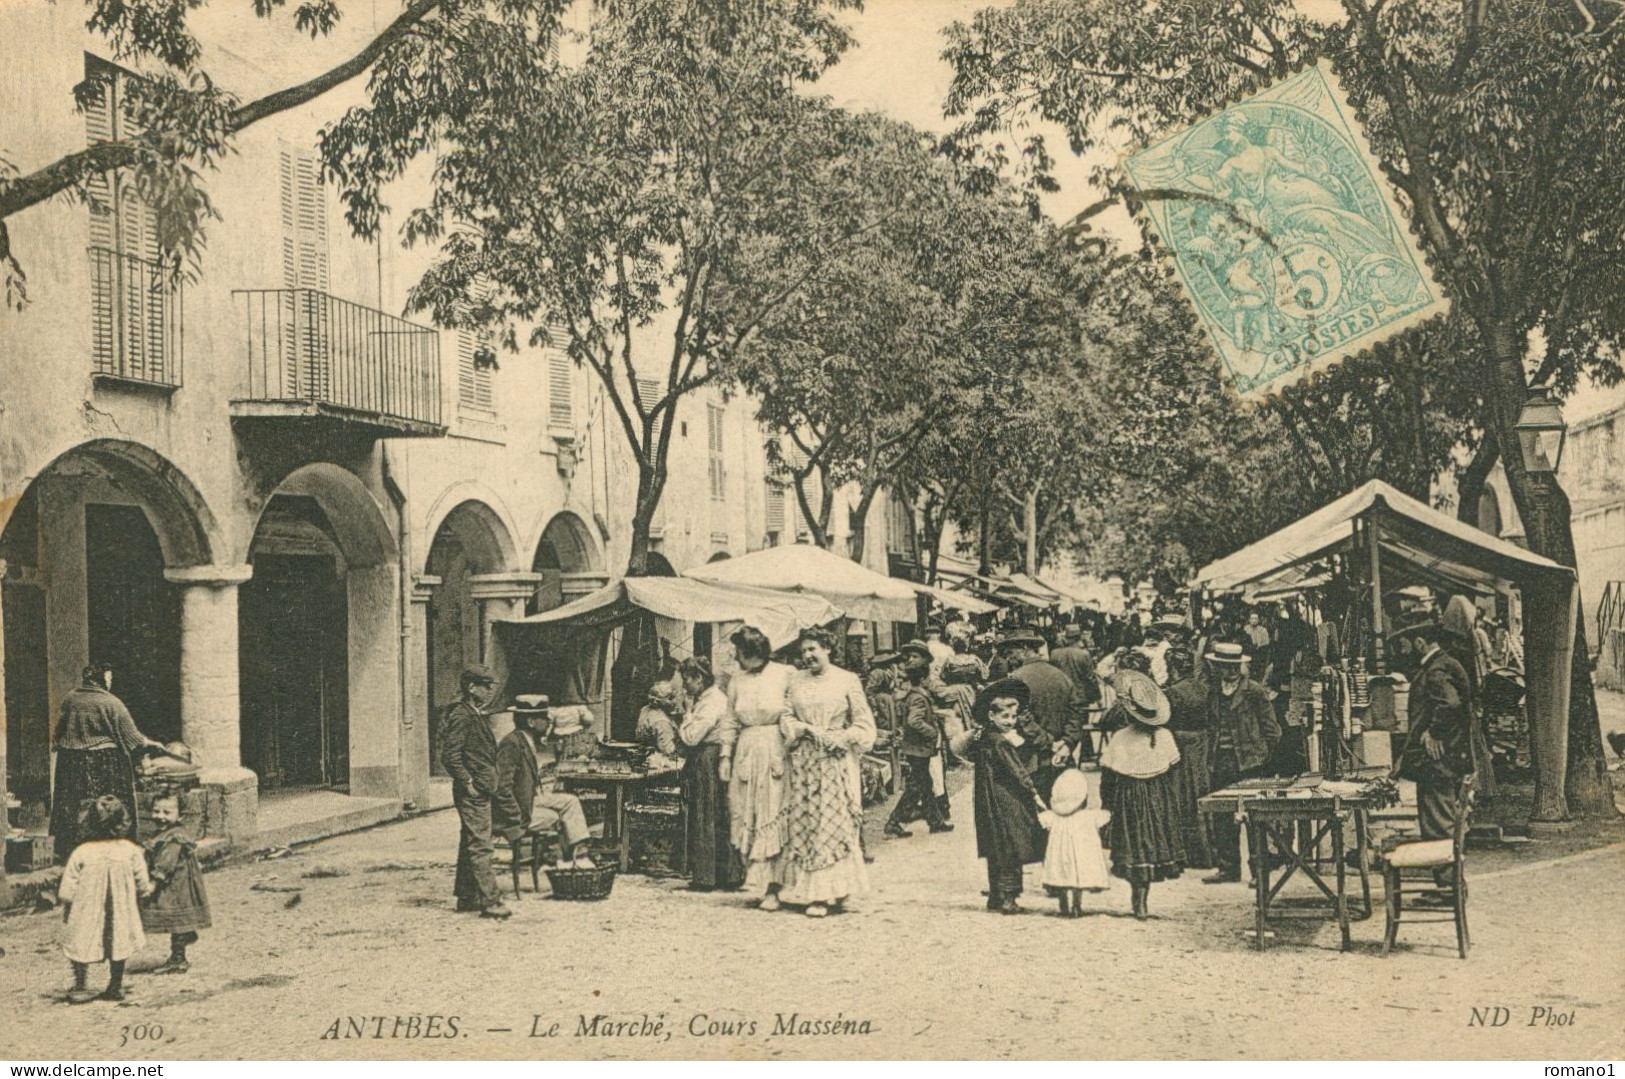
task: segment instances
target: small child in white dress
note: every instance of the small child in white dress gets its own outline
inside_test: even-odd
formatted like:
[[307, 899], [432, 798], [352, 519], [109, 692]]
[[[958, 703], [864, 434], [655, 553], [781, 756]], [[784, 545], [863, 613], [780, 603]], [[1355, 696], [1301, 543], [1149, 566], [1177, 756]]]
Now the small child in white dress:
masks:
[[1049, 831], [1041, 883], [1059, 898], [1061, 917], [1081, 917], [1081, 895], [1084, 890], [1095, 892], [1105, 891], [1110, 885], [1109, 863], [1101, 842], [1101, 831], [1111, 818], [1110, 811], [1089, 809], [1089, 782], [1086, 774], [1074, 767], [1061, 772], [1053, 786], [1048, 810], [1039, 814], [1040, 823]]

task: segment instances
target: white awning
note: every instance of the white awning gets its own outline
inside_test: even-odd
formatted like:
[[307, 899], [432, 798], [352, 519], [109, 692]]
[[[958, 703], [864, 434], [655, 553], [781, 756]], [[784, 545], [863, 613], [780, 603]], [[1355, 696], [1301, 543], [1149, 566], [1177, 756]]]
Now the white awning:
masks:
[[852, 560], [812, 545], [796, 544], [769, 548], [690, 569], [684, 576], [691, 579], [823, 597], [851, 618], [885, 622], [915, 622], [917, 613], [916, 591], [911, 583], [874, 572]]

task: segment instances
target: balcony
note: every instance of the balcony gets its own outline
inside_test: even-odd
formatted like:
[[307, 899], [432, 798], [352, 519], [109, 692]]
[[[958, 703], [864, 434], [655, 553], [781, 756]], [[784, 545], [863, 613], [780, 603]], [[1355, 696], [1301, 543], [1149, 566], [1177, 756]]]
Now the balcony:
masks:
[[91, 247], [89, 252], [92, 290], [92, 368], [95, 382], [168, 391], [181, 386], [183, 364], [182, 297], [180, 279], [160, 263], [102, 247]]
[[340, 428], [375, 437], [431, 437], [443, 435], [438, 332], [313, 289], [238, 290], [233, 294], [242, 305], [248, 367], [248, 397], [232, 401], [233, 420], [243, 422], [275, 421], [280, 428], [292, 423], [323, 428]]

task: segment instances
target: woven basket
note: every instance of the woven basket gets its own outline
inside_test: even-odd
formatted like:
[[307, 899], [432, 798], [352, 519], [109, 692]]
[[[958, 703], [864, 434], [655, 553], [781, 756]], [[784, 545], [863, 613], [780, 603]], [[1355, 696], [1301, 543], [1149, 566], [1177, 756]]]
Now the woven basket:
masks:
[[601, 865], [594, 868], [565, 867], [547, 869], [546, 874], [552, 887], [552, 898], [558, 900], [581, 901], [596, 901], [606, 899], [612, 890], [617, 868], [613, 865]]

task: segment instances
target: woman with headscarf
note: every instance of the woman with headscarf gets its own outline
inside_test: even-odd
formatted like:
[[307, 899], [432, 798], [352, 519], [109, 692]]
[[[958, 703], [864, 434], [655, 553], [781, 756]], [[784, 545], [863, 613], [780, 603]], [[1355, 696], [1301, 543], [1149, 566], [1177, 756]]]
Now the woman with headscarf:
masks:
[[105, 664], [92, 664], [83, 669], [81, 683], [63, 699], [55, 737], [56, 757], [50, 827], [57, 859], [65, 861], [81, 839], [79, 823], [83, 807], [108, 794], [125, 804], [125, 838], [137, 841], [137, 808], [134, 779], [134, 759], [149, 752], [167, 753], [162, 744], [146, 736], [138, 729], [124, 703], [111, 692], [113, 670]]
[[738, 670], [730, 678], [727, 693], [729, 709], [720, 724], [718, 777], [729, 786], [730, 839], [745, 867], [745, 888], [762, 894], [760, 909], [771, 912], [780, 908], [781, 860], [785, 839], [784, 787], [785, 783], [785, 744], [780, 722], [790, 711], [788, 695], [793, 668], [771, 661], [772, 649], [766, 634], [748, 625], [731, 635]]
[[799, 643], [802, 668], [789, 682], [790, 712], [781, 722], [788, 753], [785, 799], [786, 837], [781, 862], [781, 902], [803, 905], [808, 916], [820, 918], [852, 896], [867, 892], [868, 885], [860, 834], [862, 819], [860, 757], [875, 744], [875, 722], [858, 677], [831, 662], [832, 635], [820, 629], [805, 630]]
[[682, 792], [687, 811], [688, 866], [692, 891], [736, 890], [743, 884], [743, 870], [731, 841], [728, 804], [728, 785], [719, 779], [722, 727], [728, 712], [727, 697], [715, 684], [709, 659], [692, 657], [682, 663], [679, 669], [689, 705], [678, 735], [688, 752], [682, 776]]

